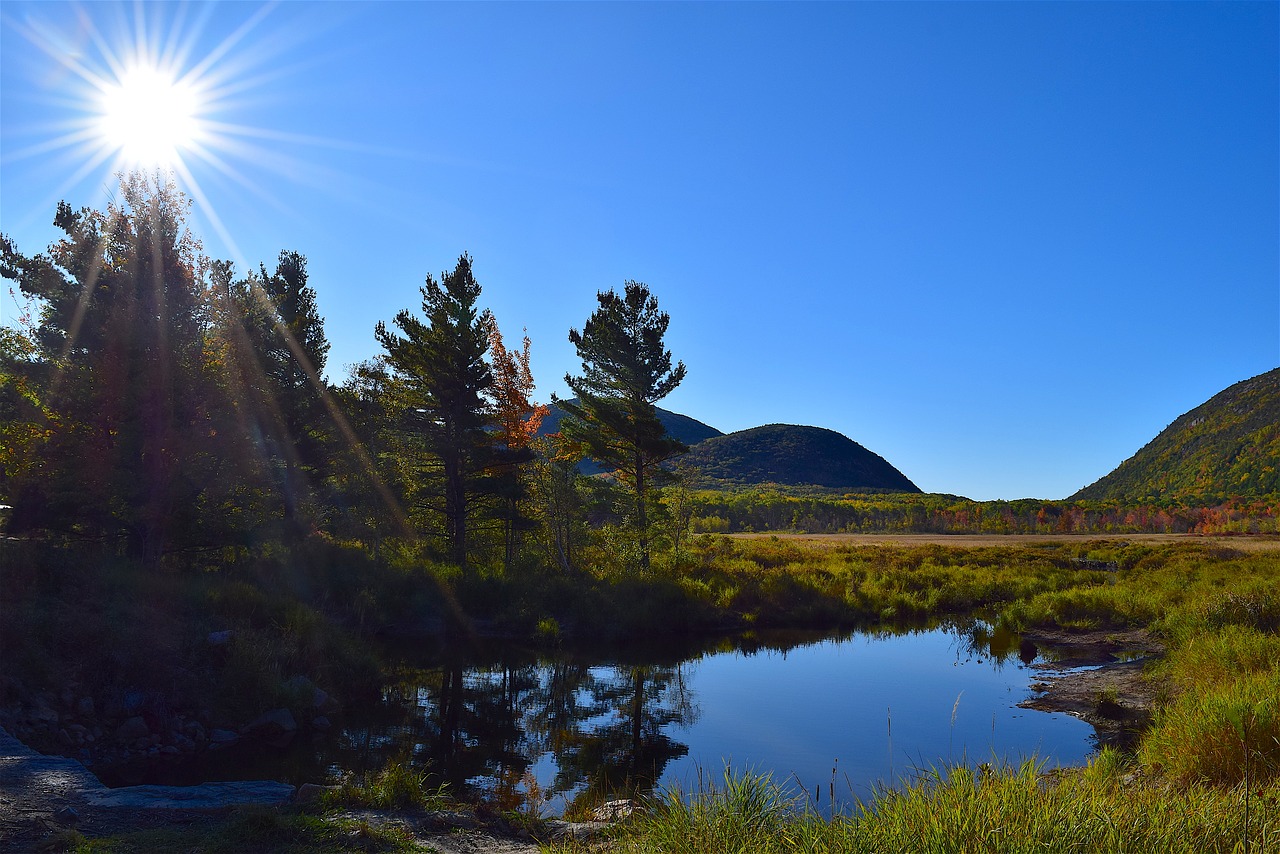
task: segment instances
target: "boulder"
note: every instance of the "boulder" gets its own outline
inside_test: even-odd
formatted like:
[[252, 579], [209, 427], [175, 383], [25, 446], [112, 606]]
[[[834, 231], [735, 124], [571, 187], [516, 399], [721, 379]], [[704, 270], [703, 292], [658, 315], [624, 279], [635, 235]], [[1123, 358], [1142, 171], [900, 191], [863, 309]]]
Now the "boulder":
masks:
[[147, 738], [150, 734], [150, 730], [143, 716], [135, 716], [127, 719], [117, 728], [116, 735], [117, 740], [125, 743], [134, 742], [140, 739]]
[[296, 733], [298, 726], [291, 712], [284, 707], [266, 712], [246, 725], [241, 730], [242, 734], [252, 736], [273, 746], [281, 747], [289, 743]]

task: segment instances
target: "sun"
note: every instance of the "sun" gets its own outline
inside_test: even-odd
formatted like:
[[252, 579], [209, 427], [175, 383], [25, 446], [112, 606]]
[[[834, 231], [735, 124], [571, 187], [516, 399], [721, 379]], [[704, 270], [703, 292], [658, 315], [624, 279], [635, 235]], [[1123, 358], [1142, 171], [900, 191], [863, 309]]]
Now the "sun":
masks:
[[99, 131], [104, 142], [118, 151], [122, 158], [134, 165], [149, 167], [173, 166], [181, 160], [182, 151], [194, 145], [200, 137], [200, 100], [194, 89], [168, 72], [156, 67], [140, 65], [127, 69], [117, 80], [103, 86]]

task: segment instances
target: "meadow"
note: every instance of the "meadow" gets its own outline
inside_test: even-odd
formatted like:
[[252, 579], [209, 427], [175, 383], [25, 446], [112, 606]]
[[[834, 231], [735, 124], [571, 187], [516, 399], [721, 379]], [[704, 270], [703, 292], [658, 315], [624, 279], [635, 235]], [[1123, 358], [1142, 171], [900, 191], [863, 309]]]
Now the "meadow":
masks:
[[[547, 843], [548, 851], [695, 852], [756, 851], [1265, 851], [1280, 848], [1280, 542], [1187, 538], [1053, 538], [1002, 545], [956, 537], [941, 543], [810, 541], [796, 538], [703, 536], [694, 540], [679, 562], [659, 563], [647, 577], [611, 573], [604, 563], [572, 579], [451, 573], [405, 556], [368, 558], [340, 572], [332, 554], [286, 574], [279, 565], [240, 568], [235, 579], [116, 572], [105, 577], [133, 579], [118, 589], [96, 574], [95, 606], [106, 613], [131, 603], [133, 620], [149, 620], [145, 602], [188, 603], [192, 614], [218, 602], [217, 627], [244, 628], [246, 646], [208, 672], [223, 683], [272, 690], [272, 681], [314, 665], [319, 684], [341, 686], [341, 668], [360, 673], [371, 661], [360, 628], [405, 618], [405, 604], [482, 616], [487, 625], [525, 633], [531, 643], [560, 644], [659, 630], [705, 634], [767, 627], [911, 624], [975, 617], [1012, 631], [1109, 632], [1143, 630], [1162, 643], [1167, 653], [1147, 666], [1146, 678], [1159, 688], [1155, 718], [1132, 752], [1103, 751], [1084, 768], [1049, 773], [1032, 762], [1013, 768], [976, 764], [920, 769], [913, 784], [879, 793], [854, 813], [823, 818], [805, 794], [776, 780], [729, 771], [725, 779], [695, 791], [661, 794], [599, 841]], [[273, 816], [281, 830], [302, 821], [316, 842], [303, 850], [339, 849], [337, 828], [340, 803], [395, 806], [438, 802], [441, 793], [427, 772], [391, 769], [380, 777], [347, 781], [343, 796], [329, 806]], [[57, 615], [56, 601], [77, 594], [64, 567], [61, 585], [36, 574], [10, 589], [43, 602], [39, 613]], [[57, 668], [58, 645], [31, 647], [6, 634], [7, 659], [26, 667]], [[75, 645], [106, 641], [114, 620], [81, 622]], [[416, 842], [369, 832], [363, 850], [412, 850]], [[90, 850], [148, 850], [141, 836], [83, 843]], [[208, 851], [247, 819], [242, 816], [211, 833]], [[538, 818], [517, 805], [510, 816], [538, 832]], [[3, 625], [13, 628], [22, 608], [9, 598]], [[18, 623], [46, 641], [57, 626]]]

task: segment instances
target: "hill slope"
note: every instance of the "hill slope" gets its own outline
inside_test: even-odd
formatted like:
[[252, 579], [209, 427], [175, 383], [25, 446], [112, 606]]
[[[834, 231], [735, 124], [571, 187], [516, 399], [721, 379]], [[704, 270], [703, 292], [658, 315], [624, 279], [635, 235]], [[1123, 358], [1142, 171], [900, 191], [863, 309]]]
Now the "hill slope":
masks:
[[1280, 368], [1230, 386], [1200, 406], [1179, 417], [1147, 445], [1105, 477], [1077, 492], [1067, 500], [1121, 500], [1249, 497], [1280, 493]]
[[719, 484], [752, 485], [757, 484], [808, 485], [852, 491], [863, 489], [886, 490], [919, 493], [920, 489], [888, 462], [842, 434], [819, 427], [773, 424], [750, 429], [707, 440], [693, 448], [682, 460], [698, 468], [702, 480]]
[[[684, 415], [656, 407], [657, 417], [665, 428], [668, 434], [691, 446], [710, 438], [724, 435], [720, 430]], [[541, 422], [537, 435], [542, 436], [559, 431], [561, 421], [566, 415], [565, 411], [556, 404], [550, 404], [548, 413]], [[571, 402], [577, 402], [575, 397]]]

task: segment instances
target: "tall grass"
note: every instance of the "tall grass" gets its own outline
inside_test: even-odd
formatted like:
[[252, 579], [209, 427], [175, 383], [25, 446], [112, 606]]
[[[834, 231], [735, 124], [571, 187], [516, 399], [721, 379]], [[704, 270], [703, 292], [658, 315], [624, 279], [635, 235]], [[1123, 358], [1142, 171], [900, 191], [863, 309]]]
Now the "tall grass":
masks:
[[[1238, 850], [1270, 850], [1280, 843], [1280, 786], [1271, 785], [1255, 797], [1270, 809], [1257, 810], [1245, 836], [1244, 801], [1235, 790], [1196, 785], [1173, 795], [1165, 786], [1134, 778], [1131, 768], [1117, 755], [1107, 751], [1079, 772], [1047, 775], [1033, 762], [995, 769], [958, 766], [924, 773], [914, 784], [875, 796], [858, 814], [824, 818], [766, 776], [738, 776], [686, 796], [672, 792], [638, 820], [620, 830], [610, 850], [632, 854], [700, 854], [754, 852], [758, 854], [862, 852], [918, 852], [925, 854], [1068, 852], [1230, 852]], [[587, 849], [568, 842], [546, 849], [565, 853]]]

